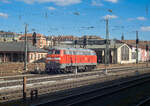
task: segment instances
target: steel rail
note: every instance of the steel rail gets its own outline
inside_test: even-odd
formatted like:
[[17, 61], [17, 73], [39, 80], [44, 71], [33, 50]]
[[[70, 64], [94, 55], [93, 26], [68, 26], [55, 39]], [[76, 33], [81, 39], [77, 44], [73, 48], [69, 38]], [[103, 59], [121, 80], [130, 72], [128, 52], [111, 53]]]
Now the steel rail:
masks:
[[[56, 103], [57, 105], [57, 103], [62, 106], [64, 105], [67, 106], [71, 106], [77, 104], [93, 99], [100, 97], [103, 97], [109, 95], [113, 93], [119, 92], [125, 89], [137, 86], [138, 85], [145, 83], [150, 81], [150, 75], [145, 75], [147, 76], [138, 77], [140, 78], [135, 78], [131, 80], [121, 82], [110, 85], [109, 85], [99, 88], [92, 89], [87, 91], [83, 91], [77, 94], [74, 94], [64, 97], [51, 101], [47, 101], [37, 104], [31, 105], [34, 106], [38, 106], [54, 104], [53, 105]], [[89, 94], [94, 93], [92, 96]], [[71, 103], [68, 101], [71, 100]], [[65, 102], [66, 100], [66, 104]]]
[[150, 101], [150, 97], [146, 98], [146, 99], [141, 101], [141, 102], [136, 105], [137, 106], [145, 106], [147, 102], [148, 103]]
[[[46, 76], [38, 77], [38, 76], [34, 78], [31, 78], [27, 79], [27, 83], [29, 84], [37, 82], [42, 82], [54, 80], [65, 79], [70, 78], [74, 76], [74, 74], [66, 74], [68, 75], [64, 74], [60, 74], [62, 75], [50, 76]], [[22, 79], [18, 79], [16, 80], [6, 80], [0, 81], [0, 87], [7, 86], [22, 85]], [[78, 77], [89, 76], [98, 74], [103, 74], [102, 72], [104, 71], [102, 70], [98, 70], [96, 71], [87, 72], [79, 73], [75, 76]], [[121, 68], [116, 68], [108, 69], [108, 73], [123, 71], [134, 70], [138, 69], [134, 67], [125, 67], [127, 68], [119, 69]], [[146, 69], [150, 68], [150, 67], [141, 67], [137, 68], [140, 70], [142, 69]]]
[[[72, 87], [73, 89], [74, 87], [77, 86], [77, 87], [81, 85], [82, 87], [83, 85], [88, 85], [84, 83], [88, 83], [85, 81], [82, 82], [82, 81], [77, 81], [77, 82], [70, 82], [70, 83], [66, 82], [66, 84], [68, 84], [68, 85], [65, 86], [65, 84], [64, 83], [62, 85], [60, 84], [60, 86], [57, 85], [56, 87], [55, 85], [52, 85], [48, 87], [48, 86], [44, 86], [44, 85], [40, 86], [40, 91], [41, 89], [46, 89], [47, 91], [43, 91], [45, 92], [48, 93], [48, 91], [50, 91], [51, 89], [49, 90], [49, 88], [53, 88], [53, 89], [56, 89], [60, 87], [61, 88], [61, 87], [68, 88], [69, 89], [69, 87], [71, 85], [71, 86], [74, 86], [74, 87]], [[100, 80], [95, 79], [95, 82]], [[88, 82], [90, 82], [91, 81], [92, 82], [91, 78]], [[77, 77], [80, 78], [80, 77], [82, 78], [83, 76]], [[37, 89], [39, 89], [39, 87], [36, 87]], [[63, 90], [63, 88], [58, 90]], [[13, 94], [11, 92], [8, 93]], [[13, 97], [11, 95], [9, 97]], [[149, 68], [146, 68], [146, 69], [149, 69]], [[103, 78], [106, 77], [104, 76]], [[7, 94], [9, 95], [6, 91]], [[76, 85], [77, 83], [78, 85]], [[54, 86], [54, 87], [51, 87]], [[29, 89], [29, 88], [26, 88]], [[73, 84], [73, 83], [75, 83]], [[82, 83], [80, 84], [80, 83]], [[69, 84], [71, 84], [69, 85]], [[5, 94], [5, 92], [4, 93]], [[89, 75], [90, 75], [90, 74]], [[63, 86], [64, 85], [64, 86]], [[68, 86], [69, 85], [69, 86]], [[74, 85], [75, 85], [75, 86]], [[43, 86], [43, 87], [42, 86]], [[70, 87], [71, 88], [71, 87]], [[31, 88], [30, 88], [31, 89]], [[33, 89], [33, 88], [32, 89]], [[47, 88], [47, 89], [46, 88]], [[54, 90], [55, 91], [55, 90]], [[13, 91], [14, 92], [14, 91]], [[42, 92], [41, 92], [42, 93]], [[3, 95], [2, 95], [3, 96]], [[6, 95], [7, 96], [7, 95]], [[5, 96], [4, 97], [5, 97]]]

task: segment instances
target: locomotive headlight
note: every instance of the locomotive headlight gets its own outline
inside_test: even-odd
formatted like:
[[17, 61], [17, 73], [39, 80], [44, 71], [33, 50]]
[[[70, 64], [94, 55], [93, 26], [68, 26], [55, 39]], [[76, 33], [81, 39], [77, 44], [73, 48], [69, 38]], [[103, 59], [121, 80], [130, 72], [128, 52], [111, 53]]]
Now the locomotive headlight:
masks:
[[58, 58], [52, 58], [55, 60], [60, 60], [59, 56]]
[[47, 60], [51, 60], [53, 59], [49, 57], [47, 58], [45, 59]]

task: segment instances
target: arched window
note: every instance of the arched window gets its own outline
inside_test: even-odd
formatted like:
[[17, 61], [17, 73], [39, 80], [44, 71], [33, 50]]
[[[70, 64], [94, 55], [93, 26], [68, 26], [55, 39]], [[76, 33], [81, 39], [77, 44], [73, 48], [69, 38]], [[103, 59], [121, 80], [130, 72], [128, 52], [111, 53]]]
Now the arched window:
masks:
[[123, 46], [121, 49], [121, 60], [129, 60], [129, 48], [127, 46]]

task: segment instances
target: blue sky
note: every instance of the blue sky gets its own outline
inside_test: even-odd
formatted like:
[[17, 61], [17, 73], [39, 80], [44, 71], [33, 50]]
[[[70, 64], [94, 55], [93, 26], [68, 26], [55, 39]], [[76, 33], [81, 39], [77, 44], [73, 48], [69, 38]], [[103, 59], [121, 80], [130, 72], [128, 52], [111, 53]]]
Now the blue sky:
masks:
[[[108, 18], [109, 20], [109, 34], [111, 39], [115, 38], [120, 39], [123, 32], [126, 39], [135, 39], [136, 36], [134, 31], [139, 30], [139, 38], [142, 40], [150, 40], [150, 0], [0, 0], [0, 30], [17, 32], [18, 33], [24, 33], [24, 29], [26, 22], [28, 25], [28, 33], [32, 33], [34, 31], [48, 36], [53, 35], [73, 35], [77, 36], [88, 35], [97, 35], [101, 37], [105, 38], [106, 33], [105, 32], [105, 19]], [[107, 11], [112, 9], [112, 12]]]

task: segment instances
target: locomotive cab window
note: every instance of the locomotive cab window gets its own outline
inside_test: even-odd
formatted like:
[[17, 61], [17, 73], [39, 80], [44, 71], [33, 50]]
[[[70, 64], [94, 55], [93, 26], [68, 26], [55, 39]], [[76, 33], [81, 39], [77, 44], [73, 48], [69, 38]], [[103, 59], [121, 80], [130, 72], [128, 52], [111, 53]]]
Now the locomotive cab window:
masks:
[[96, 53], [95, 52], [91, 52], [91, 55], [96, 55]]
[[73, 55], [73, 51], [70, 50], [69, 53], [71, 55]]
[[69, 51], [68, 50], [64, 50], [64, 54], [69, 54]]
[[55, 50], [55, 54], [60, 54], [60, 50]]
[[53, 54], [53, 50], [49, 50], [48, 54]]
[[60, 50], [51, 50], [47, 53], [50, 54], [60, 54]]
[[73, 55], [77, 55], [77, 51], [73, 51]]

